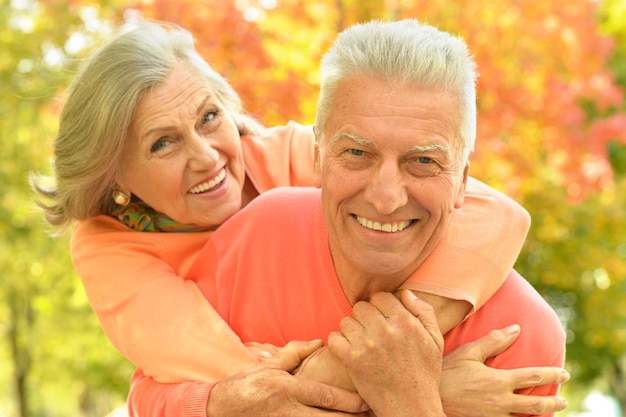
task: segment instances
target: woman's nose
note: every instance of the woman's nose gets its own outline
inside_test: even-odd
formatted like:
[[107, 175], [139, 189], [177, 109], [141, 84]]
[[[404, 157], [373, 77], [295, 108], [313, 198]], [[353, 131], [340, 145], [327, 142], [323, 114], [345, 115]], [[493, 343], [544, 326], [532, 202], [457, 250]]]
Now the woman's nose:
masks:
[[219, 152], [212, 144], [209, 140], [198, 135], [195, 135], [187, 141], [188, 151], [188, 157], [189, 159], [188, 164], [191, 169], [200, 171], [203, 170], [212, 170], [219, 161]]

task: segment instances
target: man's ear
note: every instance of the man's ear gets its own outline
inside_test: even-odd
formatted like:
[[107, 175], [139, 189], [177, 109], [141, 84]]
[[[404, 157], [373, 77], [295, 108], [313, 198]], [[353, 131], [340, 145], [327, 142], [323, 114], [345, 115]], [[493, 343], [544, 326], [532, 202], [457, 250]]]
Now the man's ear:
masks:
[[470, 165], [468, 161], [464, 168], [463, 175], [462, 184], [459, 188], [455, 201], [454, 208], [461, 208], [463, 204], [464, 200], [464, 196], [468, 178], [469, 174], [469, 171]]
[[321, 188], [321, 154], [320, 156], [321, 151], [319, 146], [319, 142], [320, 141], [316, 140], [314, 151], [314, 171], [313, 182], [315, 187]]

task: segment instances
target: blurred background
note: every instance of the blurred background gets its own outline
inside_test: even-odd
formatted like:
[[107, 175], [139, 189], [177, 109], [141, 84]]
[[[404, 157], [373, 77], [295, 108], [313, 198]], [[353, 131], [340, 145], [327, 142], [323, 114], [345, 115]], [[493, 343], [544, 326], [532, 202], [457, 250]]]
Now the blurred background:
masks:
[[230, 81], [244, 100], [247, 110], [268, 126], [294, 121], [313, 123], [318, 89], [318, 64], [321, 56], [340, 30], [361, 20], [416, 17], [464, 37], [476, 57], [480, 71], [478, 139], [471, 174], [515, 198], [529, 210], [534, 222], [516, 267], [556, 309], [568, 334], [567, 367], [574, 378], [561, 390], [571, 407], [559, 417], [626, 417], [626, 108], [623, 101], [626, 84], [626, 0], [572, 0], [566, 3], [541, 0], [283, 0], [141, 1], [137, 2], [72, 0], [66, 1], [0, 0], [0, 399], [0, 417], [80, 416], [102, 417], [123, 406], [132, 367], [106, 340], [87, 302], [68, 255], [68, 237], [51, 238], [31, 200], [26, 178], [30, 171], [48, 171], [64, 91], [82, 57], [123, 21], [140, 16], [176, 22], [195, 33], [198, 48], [211, 64]]

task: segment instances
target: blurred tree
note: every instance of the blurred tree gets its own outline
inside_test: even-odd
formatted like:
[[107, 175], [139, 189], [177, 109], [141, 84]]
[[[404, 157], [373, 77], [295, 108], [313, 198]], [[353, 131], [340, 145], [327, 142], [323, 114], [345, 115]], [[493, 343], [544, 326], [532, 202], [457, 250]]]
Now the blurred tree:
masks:
[[566, 197], [564, 189], [547, 182], [531, 194], [525, 196], [525, 206], [533, 215], [533, 224], [525, 247], [516, 266], [548, 300], [556, 309], [567, 329], [568, 339], [567, 361], [575, 386], [587, 388], [592, 382], [604, 380], [601, 387], [617, 398], [623, 410], [626, 410], [626, 389], [623, 376], [626, 357], [626, 243], [623, 232], [626, 228], [626, 211], [622, 209], [626, 203], [626, 196], [622, 191], [626, 186], [626, 179], [621, 176], [616, 180], [616, 185], [591, 195], [577, 205], [562, 204]]
[[[141, 3], [134, 6], [145, 17], [174, 22], [193, 32], [196, 39], [197, 49], [216, 70], [229, 80], [241, 97], [248, 112], [265, 122], [271, 122], [280, 117], [294, 118], [301, 121], [302, 115], [300, 108], [299, 98], [310, 94], [313, 90], [299, 78], [292, 68], [279, 65], [271, 54], [271, 45], [266, 45], [257, 22], [265, 13], [262, 8], [246, 7], [241, 6], [244, 2], [234, 2], [230, 0], [217, 0], [210, 3], [199, 3], [193, 0], [182, 0], [178, 2], [156, 0], [150, 3]], [[297, 21], [290, 19], [288, 25], [293, 26]]]
[[58, 112], [55, 98], [73, 70], [78, 52], [101, 36], [102, 27], [98, 9], [71, 2], [1, 1], [0, 7], [0, 86], [4, 93], [0, 102], [0, 138], [3, 144], [0, 167], [3, 200], [0, 204], [0, 249], [3, 255], [0, 259], [0, 330], [3, 342], [0, 349], [9, 361], [9, 366], [3, 365], [3, 385], [10, 389], [2, 390], [1, 403], [0, 414], [24, 417], [35, 415], [70, 415], [101, 416], [112, 407], [112, 402], [121, 403], [127, 390], [130, 366], [111, 349], [88, 305], [67, 253], [68, 242], [66, 238], [54, 240], [48, 237], [40, 213], [34, 209], [27, 181], [28, 173], [33, 170], [47, 171]]

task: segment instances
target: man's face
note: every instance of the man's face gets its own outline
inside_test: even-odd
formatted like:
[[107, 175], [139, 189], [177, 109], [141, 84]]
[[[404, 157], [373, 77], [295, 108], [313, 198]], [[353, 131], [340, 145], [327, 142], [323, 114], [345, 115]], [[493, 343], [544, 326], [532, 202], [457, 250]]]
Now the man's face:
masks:
[[453, 141], [458, 139], [459, 110], [458, 99], [450, 93], [423, 89], [367, 78], [358, 78], [342, 82], [338, 87], [316, 158], [316, 185], [322, 187], [322, 205], [330, 236], [330, 247], [339, 277], [359, 277], [368, 276], [406, 278], [416, 269], [437, 244], [453, 209], [461, 206], [468, 167], [452, 153]]

